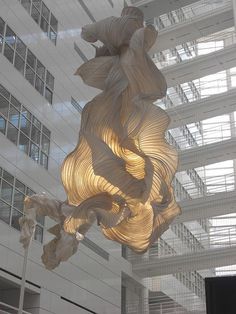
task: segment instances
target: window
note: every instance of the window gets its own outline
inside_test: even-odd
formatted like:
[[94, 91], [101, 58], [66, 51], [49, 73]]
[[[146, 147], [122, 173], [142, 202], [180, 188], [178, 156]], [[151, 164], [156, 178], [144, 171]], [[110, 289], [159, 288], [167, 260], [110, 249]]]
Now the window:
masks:
[[[19, 218], [23, 216], [23, 206], [26, 195], [31, 195], [36, 193], [27, 187], [27, 186], [4, 169], [0, 168], [0, 219], [14, 228], [20, 230], [19, 222]], [[37, 222], [34, 239], [42, 243], [43, 241], [44, 221], [44, 217], [37, 217]]]
[[74, 108], [80, 113], [82, 113], [83, 108], [82, 108], [78, 102], [72, 97], [71, 98], [71, 103]]
[[53, 99], [54, 83], [54, 77], [44, 66], [37, 58], [33, 53], [13, 31], [0, 17], [0, 54], [2, 51], [3, 54], [26, 79], [34, 88], [52, 104]]
[[15, 144], [18, 148], [29, 156], [35, 161], [41, 165], [46, 169], [48, 169], [48, 164], [50, 145], [50, 131], [33, 115], [12, 95], [0, 84], [0, 132], [6, 135], [9, 140]]
[[58, 21], [56, 18], [42, 0], [19, 0], [22, 5], [28, 12], [36, 23], [39, 25], [42, 30], [52, 42], [56, 46], [58, 27]]

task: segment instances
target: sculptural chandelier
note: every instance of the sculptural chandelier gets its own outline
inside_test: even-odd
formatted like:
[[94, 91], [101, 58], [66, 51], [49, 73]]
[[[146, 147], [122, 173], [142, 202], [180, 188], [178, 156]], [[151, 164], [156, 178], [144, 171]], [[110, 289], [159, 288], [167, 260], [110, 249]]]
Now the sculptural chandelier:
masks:
[[61, 177], [68, 198], [64, 202], [50, 199], [44, 195], [34, 195], [25, 199], [25, 217], [21, 219], [21, 241], [26, 248], [34, 228], [36, 215], [50, 216], [58, 223], [48, 231], [56, 236], [52, 241], [45, 245], [42, 259], [47, 269], [52, 269], [75, 253], [79, 242], [91, 226], [96, 221], [107, 238], [127, 246], [136, 252], [145, 252], [156, 239], [164, 232], [175, 217], [181, 212], [175, 201], [171, 183], [177, 168], [177, 152], [165, 141], [165, 134], [169, 121], [168, 114], [152, 102], [165, 96], [167, 87], [165, 79], [148, 55], [148, 51], [156, 41], [157, 33], [153, 26], [143, 27], [143, 13], [135, 7], [125, 7], [120, 18], [110, 17], [90, 25], [86, 25], [82, 30], [82, 38], [87, 41], [93, 43], [99, 40], [104, 45], [96, 50], [96, 56], [81, 66], [76, 72], [86, 84], [102, 90], [97, 96], [87, 103], [82, 112], [81, 127], [77, 146], [64, 160], [61, 171]]

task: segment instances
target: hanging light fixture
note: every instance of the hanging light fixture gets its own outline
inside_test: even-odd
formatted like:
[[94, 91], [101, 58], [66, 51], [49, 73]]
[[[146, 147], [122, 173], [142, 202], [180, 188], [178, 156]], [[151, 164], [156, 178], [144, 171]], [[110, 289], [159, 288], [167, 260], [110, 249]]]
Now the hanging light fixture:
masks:
[[157, 33], [153, 26], [143, 27], [143, 13], [136, 7], [124, 7], [120, 18], [110, 17], [82, 28], [81, 37], [89, 43], [102, 42], [104, 46], [96, 47], [96, 56], [81, 66], [76, 72], [86, 84], [101, 90], [99, 94], [86, 104], [82, 112], [81, 125], [78, 144], [62, 163], [61, 177], [67, 196], [66, 202], [50, 199], [44, 195], [34, 195], [25, 199], [25, 217], [21, 219], [21, 241], [26, 248], [33, 231], [32, 225], [36, 220], [36, 215], [49, 216], [58, 223], [48, 231], [56, 236], [53, 240], [44, 246], [43, 262], [48, 269], [52, 269], [76, 252], [78, 244], [92, 225], [96, 221], [106, 237], [129, 247], [136, 252], [145, 252], [156, 239], [165, 231], [176, 216], [181, 212], [175, 201], [171, 183], [177, 168], [177, 152], [165, 141], [165, 132], [169, 123], [169, 118], [165, 111], [153, 104], [154, 101], [165, 96], [167, 88], [165, 79], [150, 58], [148, 52], [156, 41]]

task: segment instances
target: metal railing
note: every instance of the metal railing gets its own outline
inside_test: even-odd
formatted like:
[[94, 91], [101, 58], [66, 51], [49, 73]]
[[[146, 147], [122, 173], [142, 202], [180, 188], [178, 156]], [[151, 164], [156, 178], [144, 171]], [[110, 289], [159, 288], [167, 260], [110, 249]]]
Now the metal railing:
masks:
[[161, 69], [165, 67], [177, 64], [187, 60], [190, 60], [199, 56], [206, 55], [215, 52], [231, 45], [236, 42], [236, 35], [233, 27], [210, 35], [206, 37], [203, 37], [191, 42], [187, 42], [178, 46], [174, 48], [168, 49], [158, 52], [153, 55], [153, 60], [157, 65]]
[[171, 12], [166, 13], [159, 16], [154, 19], [154, 24], [158, 31], [168, 28], [173, 27], [179, 23], [183, 23], [189, 20], [191, 20], [201, 15], [207, 15], [214, 14], [215, 11], [223, 8], [227, 6], [231, 6], [231, 0], [223, 0], [222, 2], [214, 3], [209, 1], [203, 0], [202, 0], [187, 6], [183, 7], [180, 9], [171, 11]]
[[[182, 255], [188, 256], [188, 254], [192, 254], [193, 252], [197, 252], [214, 249], [236, 247], [236, 225], [233, 225], [222, 228], [211, 227], [209, 234], [203, 233], [196, 233], [195, 236], [201, 244], [200, 246], [197, 242], [192, 244], [193, 248], [191, 251], [186, 251], [185, 243], [181, 243], [180, 239], [176, 237], [170, 238], [165, 239], [165, 242], [169, 244], [165, 250], [160, 250], [158, 246], [156, 245], [150, 248], [146, 254], [141, 256], [135, 253], [128, 249], [127, 256], [127, 260], [131, 262], [133, 265], [140, 264], [146, 265], [144, 263], [153, 260], [160, 259], [164, 257], [170, 257]], [[180, 245], [184, 248], [180, 250]], [[178, 251], [174, 249], [174, 248], [178, 248]]]
[[197, 146], [199, 147], [210, 144], [222, 142], [229, 139], [234, 138], [233, 132], [230, 131], [236, 127], [236, 123], [232, 123], [228, 122], [225, 122], [203, 123], [203, 131], [201, 135], [198, 130], [196, 131], [192, 131], [191, 128], [188, 128], [188, 132], [184, 134], [179, 134], [179, 128], [173, 129], [171, 130], [171, 137], [168, 133], [167, 137], [167, 141], [172, 145], [174, 145], [177, 150], [185, 150], [193, 148]]

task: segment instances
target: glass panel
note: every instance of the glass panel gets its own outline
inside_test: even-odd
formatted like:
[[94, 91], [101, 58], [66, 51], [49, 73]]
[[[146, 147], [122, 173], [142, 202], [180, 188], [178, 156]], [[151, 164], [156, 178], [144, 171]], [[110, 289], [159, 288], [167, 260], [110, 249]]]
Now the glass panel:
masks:
[[17, 145], [18, 135], [18, 129], [10, 123], [8, 123], [7, 134], [7, 138], [11, 141], [16, 145]]
[[30, 12], [31, 2], [31, 0], [21, 0], [21, 2], [24, 8], [29, 12]]
[[42, 140], [41, 145], [42, 151], [48, 155], [49, 155], [49, 151], [50, 141], [43, 133], [42, 136]]
[[51, 133], [43, 124], [43, 129], [42, 129], [44, 134], [46, 134], [50, 139], [50, 133]]
[[47, 21], [42, 17], [41, 18], [40, 26], [42, 30], [46, 33], [48, 32], [48, 28], [49, 26]]
[[58, 29], [58, 21], [52, 13], [51, 14], [50, 25], [53, 29], [56, 33]]
[[33, 195], [36, 193], [34, 191], [27, 187], [26, 194], [29, 196]]
[[11, 95], [10, 103], [11, 102], [19, 111], [21, 108], [21, 104], [16, 98]]
[[48, 71], [47, 70], [46, 79], [46, 83], [49, 88], [53, 91], [54, 87], [54, 78], [50, 72]]
[[42, 243], [43, 241], [43, 228], [37, 225], [36, 225], [34, 237], [34, 239]]
[[35, 74], [35, 73], [27, 64], [26, 66], [25, 77], [30, 83], [30, 84], [34, 86]]
[[0, 34], [4, 36], [4, 33], [5, 23], [2, 19], [1, 17], [0, 20]]
[[51, 91], [47, 88], [45, 90], [45, 97], [48, 101], [51, 105], [52, 103], [52, 95], [53, 95]]
[[7, 44], [5, 42], [4, 52], [4, 56], [12, 63], [13, 63], [14, 53], [13, 49]]
[[11, 98], [10, 97], [10, 93], [0, 84], [0, 94], [1, 94], [7, 99]]
[[0, 54], [2, 52], [3, 44], [3, 38], [0, 34]]
[[36, 74], [35, 86], [36, 90], [42, 95], [44, 95], [44, 83]]
[[1, 197], [3, 200], [10, 204], [11, 204], [12, 200], [13, 189], [12, 185], [11, 185], [3, 180], [2, 180]]
[[7, 204], [1, 200], [0, 201], [0, 219], [9, 224], [10, 222], [10, 216], [11, 206]]
[[8, 118], [9, 104], [8, 99], [7, 101], [4, 97], [0, 95], [0, 112], [7, 118]]
[[39, 162], [39, 147], [36, 145], [32, 143], [30, 145], [30, 157], [37, 162]]
[[0, 114], [0, 132], [4, 134], [6, 133], [6, 121]]
[[49, 20], [50, 11], [49, 10], [43, 2], [42, 4], [42, 15], [48, 22]]
[[10, 105], [9, 116], [9, 120], [14, 126], [18, 128], [19, 127], [19, 123], [20, 113], [13, 105]]
[[21, 119], [20, 126], [21, 131], [25, 133], [28, 136], [30, 136], [31, 124], [31, 122], [27, 119], [26, 119], [24, 115], [21, 115]]
[[57, 34], [54, 32], [52, 28], [50, 28], [49, 37], [54, 44], [56, 45]]
[[24, 68], [25, 62], [16, 52], [15, 58], [14, 65], [17, 70], [24, 75]]
[[44, 226], [45, 221], [45, 217], [44, 216], [40, 216], [36, 214], [36, 221], [43, 226]]
[[26, 186], [20, 181], [16, 179], [15, 182], [15, 187], [23, 193], [25, 193]]
[[8, 25], [6, 29], [5, 42], [11, 46], [13, 47], [11, 48], [15, 48], [16, 39], [16, 35]]
[[45, 68], [42, 63], [38, 60], [37, 61], [37, 65], [36, 72], [40, 78], [44, 80], [45, 78]]
[[13, 209], [12, 213], [12, 217], [11, 226], [18, 230], [20, 230], [19, 220], [23, 215], [22, 213], [15, 209]]
[[16, 50], [19, 55], [25, 60], [26, 52], [26, 46], [17, 36], [16, 45]]
[[30, 67], [34, 69], [35, 71], [36, 63], [36, 58], [34, 54], [28, 49], [27, 54], [27, 64], [31, 66]]
[[25, 195], [19, 191], [15, 189], [14, 194], [14, 201], [13, 206], [18, 209], [22, 211], [24, 206], [24, 201]]
[[23, 106], [22, 108], [22, 112], [23, 116], [27, 118], [27, 119], [31, 121], [31, 116], [32, 116], [30, 112]]
[[22, 132], [20, 132], [19, 143], [19, 149], [23, 151], [27, 154], [28, 154], [29, 150], [29, 138], [25, 136]]
[[31, 135], [31, 140], [35, 142], [35, 143], [39, 145], [40, 143], [40, 130], [33, 125], [32, 124]]
[[3, 179], [9, 183], [13, 185], [14, 183], [14, 176], [13, 176], [8, 172], [5, 170], [3, 172]]
[[40, 17], [40, 13], [37, 8], [33, 5], [32, 4], [31, 15], [31, 16], [38, 25], [39, 23]]
[[40, 0], [32, 0], [34, 6], [40, 11], [41, 11], [41, 5], [42, 1]]
[[48, 156], [47, 156], [43, 153], [41, 151], [40, 164], [46, 169], [48, 169]]
[[35, 126], [39, 129], [41, 129], [41, 123], [34, 115], [32, 121]]

